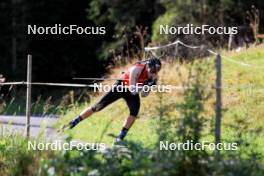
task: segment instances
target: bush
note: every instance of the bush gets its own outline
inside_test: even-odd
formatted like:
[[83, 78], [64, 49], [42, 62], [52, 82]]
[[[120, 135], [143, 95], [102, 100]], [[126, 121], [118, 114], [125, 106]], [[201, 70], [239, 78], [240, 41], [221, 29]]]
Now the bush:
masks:
[[10, 135], [1, 136], [0, 143], [0, 165], [1, 175], [35, 175], [35, 170], [38, 166], [39, 154], [38, 152], [31, 151], [27, 149], [27, 142], [28, 140], [23, 137], [19, 135], [12, 135], [14, 134]]

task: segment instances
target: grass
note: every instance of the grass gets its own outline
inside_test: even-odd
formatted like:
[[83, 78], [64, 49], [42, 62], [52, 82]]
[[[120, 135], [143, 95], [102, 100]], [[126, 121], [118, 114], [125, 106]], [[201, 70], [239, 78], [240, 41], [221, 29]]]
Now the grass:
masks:
[[[223, 88], [223, 103], [222, 138], [226, 140], [233, 140], [239, 133], [240, 129], [235, 129], [230, 125], [237, 125], [236, 128], [240, 125], [237, 121], [244, 120], [247, 125], [240, 128], [246, 128], [249, 133], [242, 134], [242, 138], [248, 138], [248, 134], [264, 126], [264, 110], [263, 106], [264, 90], [264, 45], [245, 49], [239, 52], [221, 52], [223, 57], [222, 61], [223, 79], [222, 77], [223, 86], [228, 88]], [[90, 120], [85, 120], [75, 128], [69, 132], [75, 138], [91, 142], [102, 142], [112, 144], [113, 138], [108, 134], [118, 134], [121, 127], [128, 114], [127, 108], [123, 100], [119, 100], [103, 110], [91, 116]], [[141, 99], [142, 103], [138, 119], [133, 127], [130, 131], [126, 139], [141, 142], [144, 146], [153, 147], [157, 138], [155, 130], [158, 124], [158, 112], [157, 108], [161, 105], [158, 93], [152, 93], [149, 97]], [[160, 74], [160, 84], [182, 85], [187, 78], [189, 64], [180, 64], [176, 62], [173, 64], [165, 63]], [[182, 100], [182, 91], [178, 91], [171, 93], [163, 93], [162, 98], [163, 100], [162, 104], [168, 107], [170, 116], [177, 116], [178, 112], [174, 106]], [[86, 107], [97, 101], [101, 95], [92, 98], [91, 104], [87, 103], [75, 108], [71, 111], [61, 118], [60, 124], [65, 123], [80, 113]], [[195, 62], [195, 64], [204, 64], [209, 63], [208, 69], [212, 70], [207, 79], [208, 85], [213, 85], [215, 80], [213, 57], [210, 57], [209, 60]], [[213, 121], [215, 101], [213, 95], [206, 104], [205, 109], [205, 114], [209, 120]], [[264, 142], [263, 133], [256, 137], [251, 136], [251, 142], [256, 144], [254, 149], [264, 154], [264, 149], [260, 146], [264, 146]], [[122, 71], [130, 65], [114, 69], [110, 77], [116, 77]], [[225, 58], [247, 63], [255, 66], [253, 67], [248, 67], [231, 62]], [[204, 138], [213, 141], [213, 132]], [[208, 124], [207, 132], [213, 129], [213, 125]]]
[[34, 162], [39, 159], [38, 154], [39, 153], [33, 151], [27, 150], [27, 140], [22, 137], [23, 136], [17, 135], [1, 135], [0, 144], [0, 166], [1, 174], [4, 175], [24, 175], [29, 172], [32, 173], [38, 162]]
[[[68, 132], [74, 137], [85, 141], [94, 142], [103, 142], [111, 145], [114, 139], [111, 135], [117, 135], [122, 127], [122, 125], [127, 116], [128, 112], [124, 100], [119, 100], [106, 108], [100, 112], [95, 114], [88, 120], [86, 120], [81, 123], [75, 128]], [[144, 117], [138, 119], [129, 133], [129, 139], [135, 141], [139, 142], [145, 145], [151, 147], [154, 143], [156, 138], [155, 131], [155, 127], [156, 123], [152, 120], [147, 120], [149, 119]], [[83, 104], [82, 106], [74, 108], [74, 109], [63, 117], [62, 121], [59, 122], [59, 125], [66, 123], [82, 111], [86, 107], [90, 104]], [[94, 101], [91, 103], [95, 102], [98, 98], [94, 98]], [[151, 136], [145, 135], [141, 134], [148, 134]], [[144, 112], [140, 113], [143, 114]], [[145, 142], [148, 141], [148, 143]]]
[[[230, 52], [222, 51], [220, 55], [224, 56], [222, 60], [223, 101], [222, 138], [226, 140], [234, 139], [238, 135], [243, 128], [250, 132], [256, 131], [264, 126], [264, 122], [263, 118], [264, 114], [263, 102], [264, 96], [264, 45], [241, 50], [240, 52]], [[162, 93], [162, 101], [159, 94], [155, 93], [151, 93], [147, 98], [141, 98], [141, 107], [138, 119], [129, 132], [126, 139], [129, 140], [142, 143], [143, 147], [153, 147], [157, 138], [157, 130], [159, 113], [158, 109], [161, 105], [166, 106], [170, 116], [178, 116], [179, 113], [175, 106], [183, 99], [183, 91], [179, 90], [171, 93]], [[89, 119], [82, 122], [75, 128], [68, 132], [75, 138], [90, 142], [103, 142], [109, 144], [113, 143], [113, 138], [111, 134], [117, 135], [128, 115], [128, 110], [124, 101], [120, 100], [93, 115]], [[89, 106], [98, 101], [101, 95], [92, 93], [90, 103], [75, 104], [67, 100], [72, 100], [70, 92], [61, 103], [60, 101], [51, 104], [53, 97], [39, 97], [33, 104], [32, 112], [36, 114], [43, 113], [47, 114], [54, 113], [61, 114], [61, 118], [57, 126], [67, 122], [79, 114], [85, 107]], [[160, 84], [181, 85], [187, 80], [188, 74], [188, 69], [192, 65], [185, 63], [163, 63], [163, 68], [160, 74]], [[14, 99], [0, 107], [1, 114], [20, 114], [24, 112], [24, 100], [20, 99]], [[203, 64], [211, 70], [211, 74], [206, 79], [209, 86], [213, 85], [215, 79], [213, 57], [195, 62], [195, 64]], [[214, 95], [206, 102], [205, 109], [205, 115], [211, 123], [213, 122], [215, 101]], [[264, 145], [263, 133], [261, 133], [255, 138], [251, 137], [251, 142], [256, 143], [255, 149], [261, 151], [264, 155], [264, 149], [260, 148]], [[125, 66], [113, 69], [109, 77], [117, 77], [123, 71], [131, 65], [129, 64]], [[253, 65], [253, 67], [244, 66], [230, 61], [228, 59], [247, 63]], [[205, 131], [210, 133], [213, 129], [213, 124], [208, 123]], [[239, 126], [241, 120], [245, 121], [247, 125], [242, 126], [234, 129], [234, 125]], [[213, 132], [208, 135], [203, 138], [213, 141]], [[248, 134], [244, 134], [242, 138], [248, 138]], [[106, 84], [111, 84], [111, 82], [103, 82]], [[214, 94], [213, 88], [212, 93]]]
[[[86, 92], [85, 89], [74, 91], [70, 89], [63, 89], [62, 91], [58, 92], [58, 89], [53, 90], [47, 90], [43, 92], [48, 92], [48, 94], [41, 95], [41, 94], [37, 96], [38, 97], [32, 99], [31, 114], [35, 116], [44, 116], [49, 115], [47, 116], [59, 114], [61, 115], [65, 114], [68, 110], [77, 105], [77, 107], [80, 102], [85, 102], [89, 101], [89, 97]], [[25, 114], [26, 104], [25, 89], [23, 89], [16, 92], [16, 97], [4, 97], [6, 98], [2, 100], [0, 96], [0, 114], [7, 115], [23, 115]]]
[[[264, 126], [264, 111], [263, 107], [264, 91], [264, 49], [263, 45], [256, 48], [251, 48], [247, 50], [244, 50], [240, 53], [224, 53], [224, 55], [228, 54], [228, 58], [229, 57], [237, 61], [241, 61], [253, 65], [253, 67], [247, 67], [237, 64], [231, 63], [224, 59], [223, 62], [223, 85], [227, 85], [229, 88], [223, 91], [223, 106], [224, 110], [223, 117], [223, 137], [227, 138], [231, 138], [230, 131], [237, 135], [240, 129], [235, 129], [238, 131], [229, 128], [230, 124], [237, 123], [237, 120], [244, 120], [248, 125], [248, 131], [252, 131], [257, 130]], [[264, 149], [260, 146], [264, 146], [264, 139], [263, 133], [259, 133], [258, 136], [251, 136], [246, 138], [250, 139], [252, 143], [256, 143], [254, 148], [256, 150], [260, 150], [263, 155], [264, 153]]]

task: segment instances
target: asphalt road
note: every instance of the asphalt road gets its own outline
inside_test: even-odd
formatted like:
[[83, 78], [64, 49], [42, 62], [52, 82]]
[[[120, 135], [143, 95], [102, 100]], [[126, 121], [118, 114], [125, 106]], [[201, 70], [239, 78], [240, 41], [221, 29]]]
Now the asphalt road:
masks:
[[[33, 137], [38, 137], [42, 133], [45, 138], [56, 138], [58, 135], [59, 134], [55, 131], [57, 130], [53, 128], [53, 126], [56, 122], [58, 120], [57, 118], [43, 117], [31, 117], [30, 122], [31, 125], [30, 130], [30, 136]], [[26, 118], [25, 116], [6, 116], [0, 115], [0, 130], [1, 134], [5, 133], [6, 134], [12, 134], [16, 133], [25, 134], [25, 130]]]
[[[53, 126], [59, 118], [43, 117], [31, 117], [30, 137], [32, 138], [36, 138], [41, 134], [42, 134], [41, 138], [47, 141], [57, 141], [61, 142], [65, 141], [67, 135], [60, 133], [57, 132], [57, 129], [54, 129]], [[25, 129], [26, 117], [24, 116], [6, 116], [0, 115], [0, 136], [3, 135], [17, 134], [18, 133], [24, 135], [25, 135]], [[72, 139], [71, 142], [86, 144], [86, 142], [76, 139]], [[106, 145], [106, 149], [105, 147], [103, 150], [102, 148], [98, 149], [98, 151], [103, 152], [107, 152], [107, 148], [109, 148], [110, 147]]]

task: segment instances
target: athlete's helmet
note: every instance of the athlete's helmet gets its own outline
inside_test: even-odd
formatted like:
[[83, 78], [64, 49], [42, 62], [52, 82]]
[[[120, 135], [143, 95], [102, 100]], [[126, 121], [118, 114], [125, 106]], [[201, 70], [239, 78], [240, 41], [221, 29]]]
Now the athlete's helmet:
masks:
[[153, 72], [157, 72], [161, 69], [161, 65], [162, 67], [160, 60], [158, 58], [152, 57], [154, 58], [151, 58], [147, 60], [147, 64], [151, 71]]

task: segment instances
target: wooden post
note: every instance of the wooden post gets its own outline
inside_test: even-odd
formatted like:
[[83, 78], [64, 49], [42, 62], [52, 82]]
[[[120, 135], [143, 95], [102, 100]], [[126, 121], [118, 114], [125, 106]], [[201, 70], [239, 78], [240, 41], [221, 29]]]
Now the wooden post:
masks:
[[27, 89], [26, 106], [26, 137], [30, 137], [30, 123], [31, 107], [31, 90], [32, 74], [32, 55], [28, 55], [27, 58]]
[[231, 51], [233, 38], [233, 34], [232, 33], [229, 35], [228, 46], [228, 50]]
[[[221, 93], [222, 89], [221, 90], [222, 85], [221, 80], [221, 56], [218, 54], [216, 58], [215, 64], [216, 68], [216, 80], [215, 84], [216, 88], [216, 107], [215, 112], [216, 116], [215, 123], [215, 143], [216, 145], [221, 142], [221, 117], [222, 101], [222, 97]], [[219, 158], [220, 156], [220, 151], [216, 149], [215, 154], [216, 152], [216, 157]]]
[[174, 56], [175, 60], [177, 59], [178, 55], [178, 43], [176, 43], [175, 48]]

